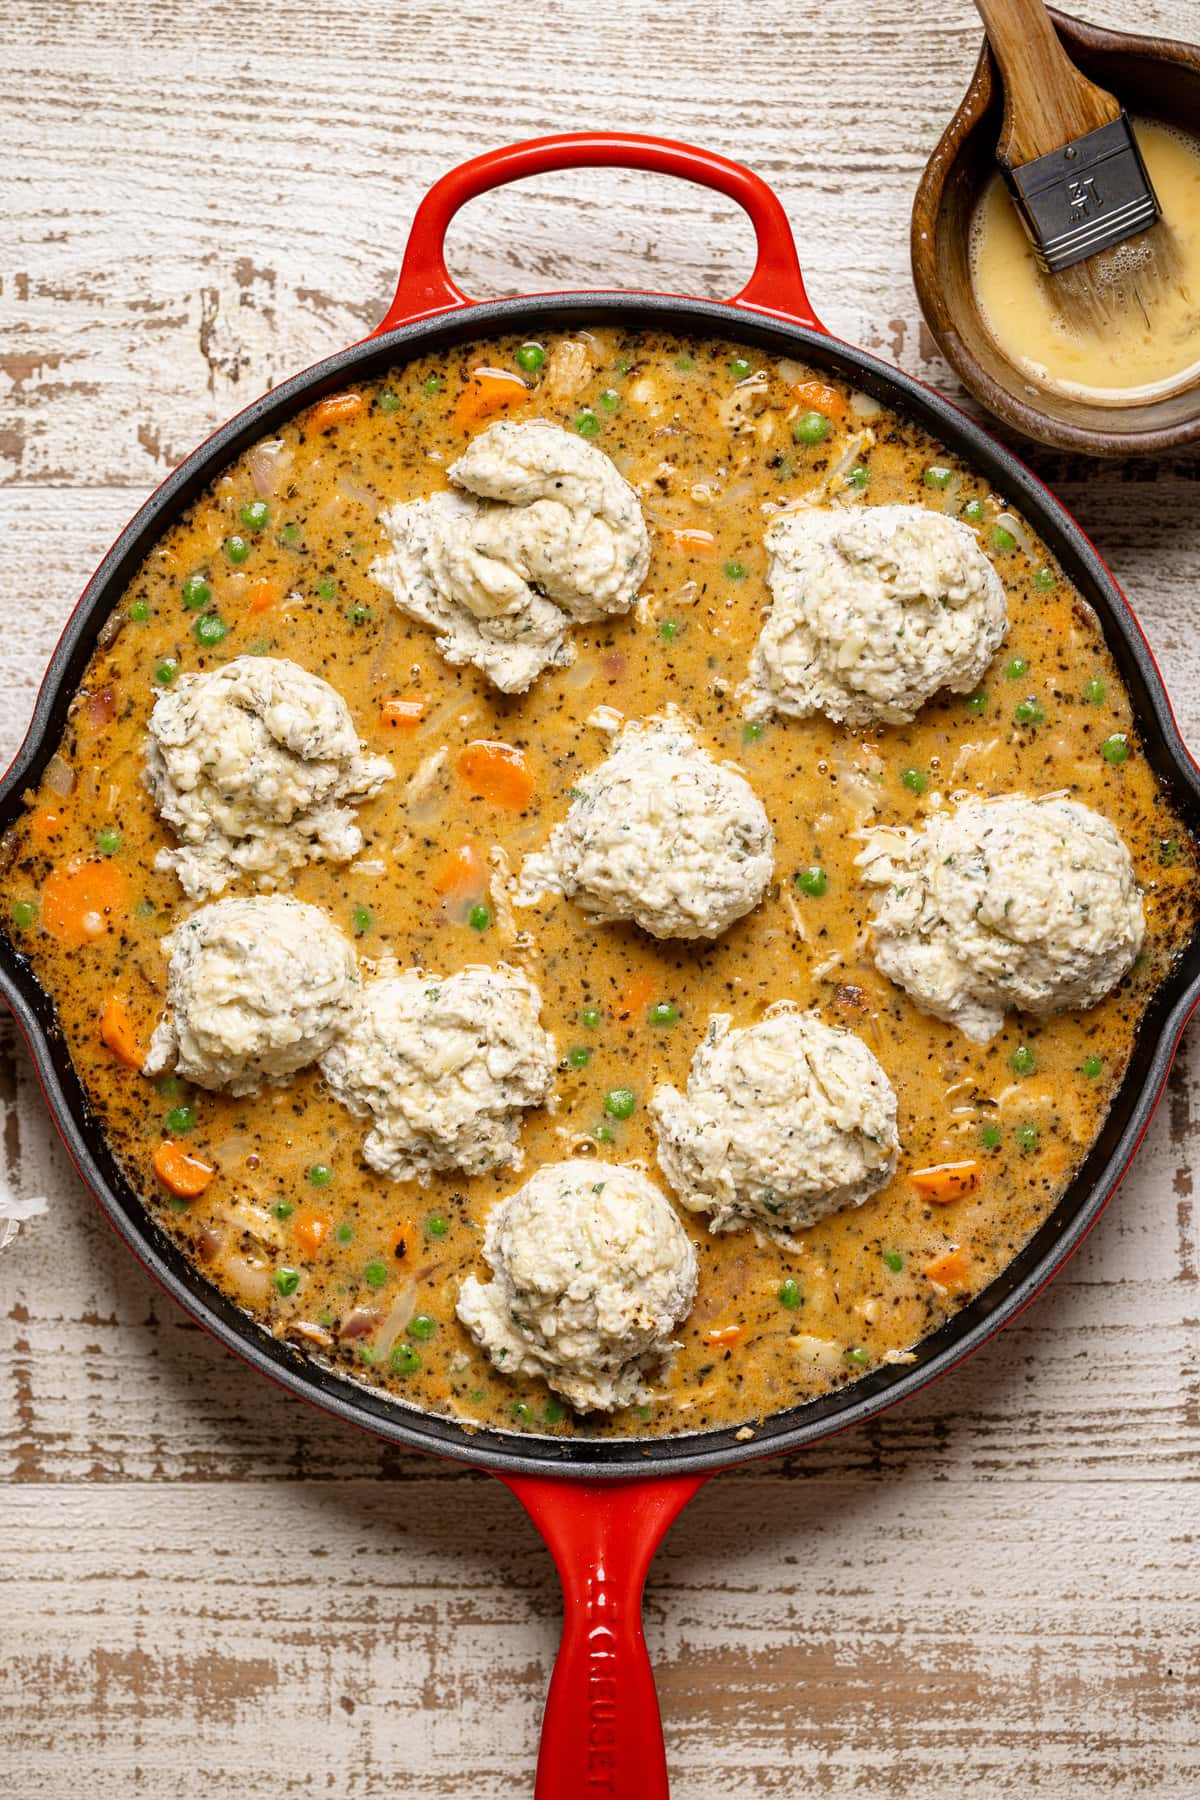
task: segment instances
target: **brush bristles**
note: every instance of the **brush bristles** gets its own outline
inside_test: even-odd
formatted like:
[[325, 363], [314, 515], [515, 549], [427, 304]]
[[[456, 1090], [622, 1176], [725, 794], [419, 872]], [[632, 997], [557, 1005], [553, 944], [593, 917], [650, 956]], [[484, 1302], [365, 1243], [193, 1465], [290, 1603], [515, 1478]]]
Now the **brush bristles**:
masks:
[[1102, 333], [1132, 313], [1140, 313], [1149, 329], [1152, 325], [1152, 314], [1165, 292], [1178, 283], [1183, 274], [1183, 260], [1175, 234], [1165, 220], [1128, 240], [1046, 278], [1057, 308], [1073, 329]]

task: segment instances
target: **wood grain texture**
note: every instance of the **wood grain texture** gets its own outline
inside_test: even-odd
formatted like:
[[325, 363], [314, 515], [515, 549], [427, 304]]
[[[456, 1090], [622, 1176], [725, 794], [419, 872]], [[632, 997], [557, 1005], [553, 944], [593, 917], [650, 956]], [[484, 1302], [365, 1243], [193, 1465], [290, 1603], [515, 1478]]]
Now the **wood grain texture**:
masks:
[[[406, 227], [422, 191], [449, 164], [508, 137], [605, 124], [691, 138], [748, 161], [776, 184], [793, 220], [815, 307], [832, 330], [953, 391], [915, 311], [907, 268], [908, 207], [920, 166], [970, 76], [979, 30], [969, 7], [871, 0], [854, 15], [801, 0], [483, 4], [170, 0], [85, 8], [66, 0], [9, 0], [0, 68], [0, 204], [0, 756], [20, 743], [45, 661], [85, 578], [132, 509], [205, 432], [272, 383], [367, 331], [388, 303]], [[0, 1263], [0, 1783], [19, 1800], [435, 1796], [482, 1800], [527, 1792], [558, 1620], [554, 1574], [517, 1506], [496, 1482], [375, 1443], [286, 1400], [223, 1353], [158, 1293], [98, 1217], [46, 1121], [28, 1058], [7, 1025], [0, 1034], [1, 1179], [52, 1204]], [[652, 1575], [646, 1626], [659, 1672], [677, 1800], [810, 1796], [1190, 1800], [1200, 1789], [1200, 1593], [1193, 1494], [1200, 1474], [1200, 1293], [1195, 1211], [1200, 1048], [1187, 1044], [1133, 1176], [1065, 1276], [983, 1356], [902, 1410], [805, 1454], [712, 1482], [676, 1528]], [[451, 264], [469, 293], [594, 283], [729, 293], [749, 270], [749, 229], [723, 201], [634, 175], [551, 178], [472, 205], [454, 227]], [[1199, 742], [1200, 461], [1100, 467], [1034, 452], [1030, 458], [1082, 520], [1132, 595], [1192, 739]], [[1189, 30], [1189, 0], [1103, 0], [1101, 22], [1178, 35]]]

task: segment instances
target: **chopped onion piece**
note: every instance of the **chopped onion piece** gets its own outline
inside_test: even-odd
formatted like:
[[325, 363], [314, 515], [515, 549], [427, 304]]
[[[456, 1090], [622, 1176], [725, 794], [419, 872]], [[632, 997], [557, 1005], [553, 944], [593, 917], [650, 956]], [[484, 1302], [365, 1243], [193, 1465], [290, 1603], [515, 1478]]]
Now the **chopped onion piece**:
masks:
[[69, 797], [73, 791], [76, 783], [75, 773], [70, 766], [59, 754], [55, 753], [47, 765], [45, 776], [46, 785], [60, 798], [64, 799]]

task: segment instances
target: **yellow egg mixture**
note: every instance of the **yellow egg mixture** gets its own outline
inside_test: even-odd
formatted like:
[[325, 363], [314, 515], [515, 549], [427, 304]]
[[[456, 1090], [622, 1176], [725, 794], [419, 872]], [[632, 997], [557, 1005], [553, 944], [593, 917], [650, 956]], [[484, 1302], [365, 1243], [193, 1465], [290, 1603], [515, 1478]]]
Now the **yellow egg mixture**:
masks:
[[[667, 1434], [755, 1420], [897, 1358], [999, 1273], [1050, 1210], [1099, 1129], [1147, 1001], [1192, 929], [1197, 897], [1194, 848], [1142, 754], [1129, 703], [1093, 617], [1006, 500], [912, 425], [845, 387], [737, 345], [603, 329], [527, 345], [504, 339], [417, 361], [302, 415], [218, 478], [144, 560], [93, 657], [58, 754], [3, 850], [3, 925], [53, 1000], [94, 1112], [144, 1202], [207, 1274], [271, 1332], [405, 1401], [468, 1422], [560, 1434]], [[366, 843], [355, 866], [309, 865], [289, 885], [352, 935], [363, 963], [390, 953], [437, 976], [477, 962], [518, 965], [537, 982], [560, 1057], [555, 1107], [523, 1115], [524, 1171], [397, 1185], [366, 1167], [363, 1126], [328, 1096], [315, 1070], [248, 1100], [145, 1078], [136, 1066], [164, 1004], [163, 933], [193, 909], [153, 857], [168, 841], [141, 782], [147, 714], [170, 681], [255, 651], [293, 658], [343, 693], [369, 750], [390, 756], [397, 779], [358, 812]], [[488, 1209], [540, 1163], [588, 1153], [657, 1170], [646, 1105], [659, 1082], [680, 1085], [714, 1012], [748, 1025], [786, 998], [862, 1035], [897, 1089], [902, 1156], [894, 1180], [865, 1204], [815, 1224], [792, 1252], [682, 1216], [700, 1256], [699, 1297], [651, 1405], [579, 1420], [539, 1382], [495, 1373], [454, 1317], [459, 1281], [477, 1270]], [[953, 795], [1064, 791], [1112, 818], [1128, 844], [1146, 902], [1147, 945], [1129, 977], [1090, 1013], [1010, 1022], [986, 1048], [917, 1010], [870, 962], [867, 896], [852, 868], [863, 826], [918, 822]], [[489, 420], [503, 415], [560, 422], [606, 451], [639, 491], [651, 533], [652, 566], [634, 613], [574, 630], [576, 660], [512, 699], [440, 659], [429, 631], [406, 621], [367, 570], [384, 545], [380, 507], [445, 487], [444, 469]], [[736, 698], [766, 608], [764, 510], [814, 494], [850, 506], [916, 501], [972, 523], [1007, 587], [1011, 630], [977, 694], [931, 702], [912, 725], [859, 732], [816, 721], [748, 724]], [[514, 868], [567, 811], [569, 790], [612, 744], [590, 719], [599, 707], [642, 718], [674, 702], [715, 757], [736, 762], [763, 801], [776, 833], [776, 878], [762, 904], [712, 944], [655, 942], [633, 927], [595, 926], [559, 897], [515, 915], [488, 881], [497, 853]], [[480, 794], [469, 744], [499, 740], [523, 753], [525, 779]], [[975, 1163], [975, 1191], [945, 1206], [920, 1197], [911, 1171], [949, 1161]], [[193, 1199], [173, 1192], [154, 1173], [164, 1145], [213, 1172]], [[632, 1115], [615, 1117], [604, 1096], [631, 1089]]]

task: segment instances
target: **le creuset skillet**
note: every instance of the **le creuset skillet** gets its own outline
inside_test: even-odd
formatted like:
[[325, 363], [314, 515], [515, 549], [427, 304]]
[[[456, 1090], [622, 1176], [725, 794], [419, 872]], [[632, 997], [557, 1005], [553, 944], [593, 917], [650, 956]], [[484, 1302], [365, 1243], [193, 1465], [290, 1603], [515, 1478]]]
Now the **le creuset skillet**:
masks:
[[[186, 460], [130, 522], [89, 583], [54, 654], [24, 743], [0, 788], [0, 831], [8, 830], [52, 753], [99, 633], [144, 554], [211, 478], [258, 438], [313, 401], [411, 357], [499, 333], [533, 335], [589, 323], [665, 329], [684, 336], [733, 338], [771, 355], [787, 355], [843, 378], [917, 421], [977, 470], [1027, 518], [1096, 613], [1132, 698], [1143, 748], [1192, 829], [1200, 832], [1200, 774], [1184, 746], [1149, 648], [1113, 577], [1070, 516], [1019, 461], [935, 392], [824, 331], [808, 303], [786, 214], [773, 192], [746, 168], [698, 149], [638, 135], [582, 134], [536, 140], [480, 156], [439, 180], [417, 209], [392, 306], [371, 337], [321, 362], [250, 406]], [[166, 1290], [223, 1343], [282, 1385], [335, 1415], [410, 1448], [453, 1457], [496, 1473], [519, 1498], [551, 1549], [563, 1584], [566, 1624], [545, 1715], [536, 1791], [539, 1800], [577, 1800], [589, 1794], [664, 1800], [667, 1779], [655, 1689], [640, 1626], [641, 1593], [650, 1558], [674, 1518], [709, 1473], [731, 1464], [800, 1447], [871, 1417], [959, 1363], [1026, 1305], [1088, 1233], [1118, 1183], [1147, 1128], [1187, 1019], [1200, 996], [1200, 932], [1151, 1002], [1125, 1078], [1097, 1143], [1049, 1219], [997, 1280], [917, 1347], [912, 1365], [884, 1367], [833, 1393], [754, 1423], [752, 1437], [724, 1428], [675, 1439], [569, 1440], [473, 1429], [402, 1406], [274, 1340], [206, 1280], [155, 1223], [123, 1175], [89, 1111], [52, 1008], [21, 955], [0, 938], [0, 983], [31, 1050], [52, 1114], [77, 1167], [117, 1231]], [[757, 261], [748, 285], [728, 303], [605, 291], [472, 303], [453, 285], [444, 260], [445, 231], [463, 203], [503, 183], [553, 170], [614, 165], [679, 177], [719, 191], [741, 203], [756, 229]]]

